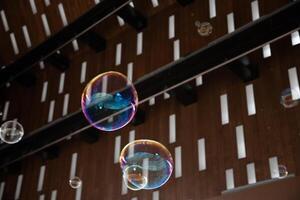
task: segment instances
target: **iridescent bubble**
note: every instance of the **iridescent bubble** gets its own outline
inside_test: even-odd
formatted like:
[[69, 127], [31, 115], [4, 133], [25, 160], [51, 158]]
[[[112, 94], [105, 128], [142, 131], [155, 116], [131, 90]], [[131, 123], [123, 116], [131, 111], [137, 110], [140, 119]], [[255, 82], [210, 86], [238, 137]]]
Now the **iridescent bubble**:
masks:
[[2, 124], [1, 128], [0, 129], [0, 139], [4, 142], [10, 144], [14, 144], [20, 141], [22, 138], [24, 134], [24, 130], [21, 124], [16, 121], [18, 120], [11, 120], [13, 121], [8, 121]]
[[123, 180], [127, 187], [130, 189], [135, 191], [143, 189], [147, 184], [147, 178], [144, 173], [143, 168], [137, 165], [133, 165], [124, 169], [123, 174]]
[[282, 165], [278, 165], [279, 174], [279, 178], [284, 178], [288, 176], [288, 171], [286, 166]]
[[120, 129], [128, 124], [133, 118], [136, 112], [138, 103], [138, 96], [133, 84], [128, 81], [126, 77], [122, 73], [110, 71], [99, 75], [92, 79], [87, 85], [83, 92], [81, 102], [82, 110], [87, 120], [95, 127], [100, 130], [107, 131], [114, 131]]
[[290, 88], [288, 88], [286, 89], [281, 92], [281, 96], [280, 103], [286, 108], [292, 108], [298, 105], [299, 101], [300, 100], [293, 100], [292, 97], [292, 93]]
[[[126, 174], [128, 182], [134, 185], [136, 176], [138, 180], [147, 180], [146, 185], [141, 189], [147, 189], [147, 190], [159, 188], [167, 182], [171, 175], [173, 170], [173, 160], [171, 155], [167, 148], [161, 144], [155, 141], [143, 139], [134, 141], [126, 145], [123, 149], [120, 155], [120, 165], [124, 175]], [[136, 168], [136, 170], [132, 170], [131, 167]], [[137, 187], [141, 187], [139, 184]], [[134, 180], [131, 179], [134, 178]]]
[[69, 184], [71, 188], [76, 189], [80, 188], [82, 186], [82, 182], [80, 178], [75, 176], [76, 177], [74, 177], [69, 180]]

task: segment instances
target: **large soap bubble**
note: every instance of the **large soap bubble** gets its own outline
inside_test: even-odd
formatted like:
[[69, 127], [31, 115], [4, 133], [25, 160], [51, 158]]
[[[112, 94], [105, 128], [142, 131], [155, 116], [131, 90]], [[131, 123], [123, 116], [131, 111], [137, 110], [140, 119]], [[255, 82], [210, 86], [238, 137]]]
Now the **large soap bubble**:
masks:
[[118, 72], [111, 71], [99, 75], [92, 79], [87, 85], [83, 92], [81, 102], [82, 110], [87, 120], [95, 127], [100, 130], [107, 131], [114, 131], [119, 129], [127, 125], [133, 118], [136, 112], [138, 103], [138, 98], [137, 93], [132, 83], [130, 83], [124, 75]]
[[145, 189], [149, 190], [158, 188], [165, 184], [171, 176], [173, 169], [173, 160], [171, 155], [167, 148], [161, 144], [155, 141], [151, 140], [147, 140], [143, 139], [134, 141], [126, 145], [123, 149], [120, 156], [120, 164], [123, 174], [124, 182], [127, 183], [128, 188], [134, 190]]
[[24, 130], [21, 124], [16, 121], [18, 120], [10, 120], [12, 121], [8, 121], [4, 123], [3, 123], [0, 129], [0, 139], [4, 142], [10, 144], [14, 144], [20, 141], [22, 138], [24, 134]]

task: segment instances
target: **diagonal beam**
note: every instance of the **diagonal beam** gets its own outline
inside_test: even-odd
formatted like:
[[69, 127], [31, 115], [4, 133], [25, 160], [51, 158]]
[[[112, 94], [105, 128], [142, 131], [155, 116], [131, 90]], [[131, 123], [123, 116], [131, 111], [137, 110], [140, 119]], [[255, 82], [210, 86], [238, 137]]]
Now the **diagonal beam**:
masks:
[[55, 52], [68, 44], [89, 30], [108, 17], [112, 15], [132, 1], [130, 0], [105, 0], [98, 4], [89, 11], [80, 17], [72, 23], [65, 27], [60, 31], [39, 45], [28, 52], [13, 63], [8, 66], [3, 70], [0, 71], [0, 87], [4, 86], [6, 82], [11, 82], [24, 73], [29, 70], [38, 62], [45, 59]]
[[147, 24], [147, 18], [143, 15], [137, 10], [131, 6], [130, 5], [126, 5], [126, 6], [119, 10], [117, 13], [126, 23], [133, 27], [136, 31], [140, 32], [141, 31], [145, 28], [146, 28]]

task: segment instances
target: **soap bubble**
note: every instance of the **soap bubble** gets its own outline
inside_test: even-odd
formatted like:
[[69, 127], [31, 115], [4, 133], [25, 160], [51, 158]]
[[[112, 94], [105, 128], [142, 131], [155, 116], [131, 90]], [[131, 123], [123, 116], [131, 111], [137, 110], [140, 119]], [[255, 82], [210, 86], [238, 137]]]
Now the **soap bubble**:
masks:
[[69, 184], [71, 188], [76, 189], [80, 188], [82, 186], [82, 182], [80, 178], [75, 176], [76, 177], [74, 177], [69, 180]]
[[[123, 177], [127, 178], [127, 181], [137, 189], [147, 189], [147, 190], [159, 188], [167, 182], [171, 175], [173, 170], [173, 160], [171, 155], [167, 148], [161, 144], [155, 141], [143, 139], [134, 141], [126, 145], [123, 149], [120, 155], [120, 165], [123, 172]], [[132, 189], [130, 185], [128, 189]], [[146, 181], [146, 186], [143, 185]], [[142, 182], [143, 184], [138, 184]]]
[[8, 121], [4, 123], [3, 123], [0, 129], [0, 139], [4, 142], [10, 144], [14, 144], [20, 141], [22, 138], [24, 134], [24, 130], [21, 124], [16, 121], [18, 120], [10, 120], [12, 121]]
[[95, 127], [100, 130], [105, 131], [114, 131], [120, 129], [128, 124], [133, 118], [136, 112], [138, 103], [138, 96], [133, 84], [128, 81], [126, 77], [122, 73], [110, 71], [99, 75], [92, 79], [87, 85], [83, 92], [81, 102], [82, 110], [87, 120]]
[[148, 181], [147, 178], [144, 173], [143, 168], [137, 165], [133, 165], [124, 169], [123, 174], [123, 179], [127, 187], [132, 190], [140, 190], [144, 188], [147, 184]]
[[279, 178], [284, 178], [288, 176], [288, 171], [286, 166], [282, 165], [278, 165], [279, 174]]
[[213, 29], [212, 25], [208, 22], [204, 22], [196, 21], [195, 24], [196, 28], [197, 26], [197, 31], [200, 36], [208, 36], [212, 33]]
[[290, 88], [288, 88], [286, 89], [281, 92], [281, 96], [280, 103], [286, 108], [291, 108], [297, 106], [299, 102], [299, 100], [293, 100], [292, 97], [292, 93]]

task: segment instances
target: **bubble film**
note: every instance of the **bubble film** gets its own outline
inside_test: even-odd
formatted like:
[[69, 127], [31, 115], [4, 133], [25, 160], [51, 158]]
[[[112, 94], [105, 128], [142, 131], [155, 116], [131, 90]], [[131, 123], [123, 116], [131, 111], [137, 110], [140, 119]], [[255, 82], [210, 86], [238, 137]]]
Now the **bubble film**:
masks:
[[138, 96], [136, 91], [132, 83], [128, 82], [126, 77], [122, 73], [110, 71], [99, 75], [92, 79], [87, 85], [83, 92], [81, 102], [82, 110], [87, 120], [95, 127], [100, 130], [105, 131], [114, 131], [120, 129], [128, 124], [133, 118], [136, 112], [138, 103]]
[[22, 138], [24, 134], [24, 130], [21, 124], [16, 121], [18, 120], [11, 120], [13, 121], [8, 121], [3, 124], [2, 125], [0, 129], [0, 139], [4, 142], [10, 144], [14, 144], [20, 141]]
[[128, 188], [135, 191], [143, 189], [147, 184], [148, 181], [146, 176], [144, 174], [143, 168], [137, 165], [133, 165], [124, 169], [123, 174], [123, 178], [124, 182]]
[[292, 108], [298, 105], [299, 104], [299, 100], [293, 100], [292, 97], [292, 93], [290, 88], [286, 88], [288, 89], [283, 90], [281, 93], [280, 103], [282, 104], [284, 108]]
[[[167, 182], [171, 175], [173, 170], [173, 160], [171, 155], [167, 148], [161, 144], [155, 141], [151, 140], [136, 140], [126, 145], [123, 149], [120, 155], [120, 165], [123, 172], [123, 177], [127, 178], [127, 182], [130, 183], [138, 188], [145, 189], [149, 190], [158, 188], [162, 186]], [[139, 183], [144, 181], [138, 181], [142, 179], [147, 181], [146, 185], [142, 187]], [[137, 168], [135, 170], [127, 170], [131, 167]], [[131, 186], [127, 188], [132, 189]]]
[[69, 180], [69, 184], [71, 188], [76, 189], [80, 188], [82, 186], [82, 182], [80, 178], [78, 177], [74, 177]]

